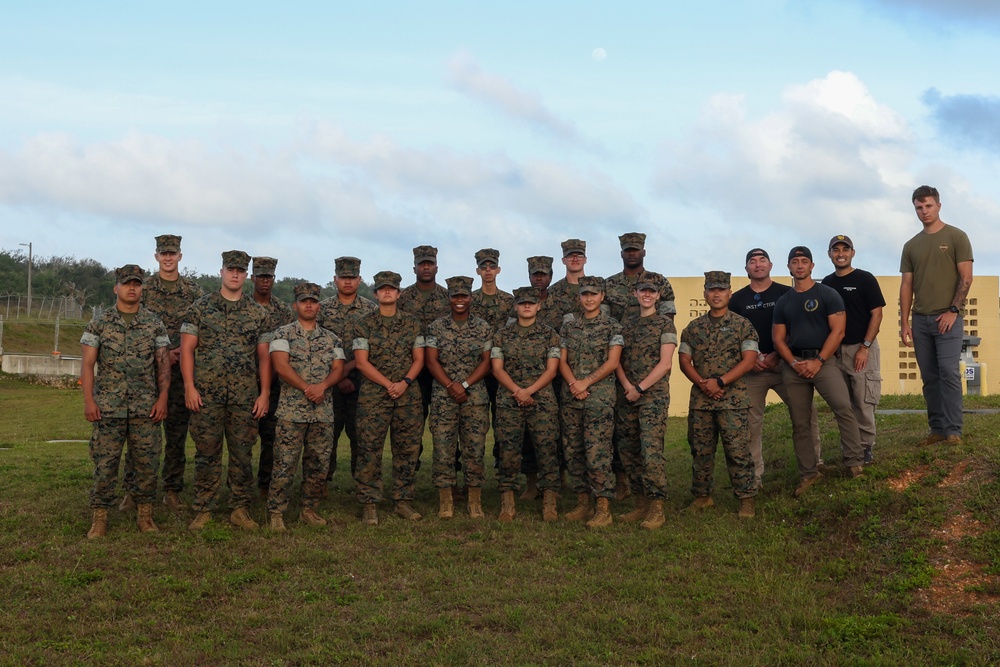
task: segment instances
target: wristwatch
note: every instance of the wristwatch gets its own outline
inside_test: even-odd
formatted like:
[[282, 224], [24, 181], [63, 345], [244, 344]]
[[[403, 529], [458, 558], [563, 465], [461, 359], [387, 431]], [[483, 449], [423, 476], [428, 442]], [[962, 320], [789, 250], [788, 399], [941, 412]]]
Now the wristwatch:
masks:
[[408, 377], [404, 377], [404, 380], [403, 380], [407, 385], [408, 386], [412, 385], [413, 381], [412, 379]]
[[469, 384], [467, 381], [463, 381], [462, 380], [461, 385], [467, 392], [468, 390], [470, 385]]
[[815, 358], [821, 361], [822, 364], [826, 364], [824, 363], [828, 360], [821, 355], [817, 355]]
[[867, 340], [863, 340], [862, 346], [866, 349], [870, 348], [872, 344], [872, 342]]
[[960, 312], [959, 308], [953, 305], [949, 308], [949, 312], [957, 314]]

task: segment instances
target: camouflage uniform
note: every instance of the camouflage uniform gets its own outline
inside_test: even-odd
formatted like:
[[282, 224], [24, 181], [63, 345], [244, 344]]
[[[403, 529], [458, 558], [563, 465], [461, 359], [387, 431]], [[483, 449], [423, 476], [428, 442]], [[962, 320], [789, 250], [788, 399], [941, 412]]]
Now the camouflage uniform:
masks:
[[[750, 498], [756, 495], [754, 464], [749, 448], [749, 415], [750, 403], [745, 377], [724, 386], [725, 394], [720, 400], [712, 399], [696, 386], [691, 387], [688, 422], [688, 439], [693, 459], [691, 492], [696, 497], [711, 496], [714, 484], [714, 468], [717, 443], [721, 436], [729, 474], [736, 498]], [[682, 332], [679, 354], [690, 356], [692, 364], [702, 378], [719, 377], [741, 363], [743, 351], [758, 351], [758, 335], [749, 320], [728, 310], [721, 318], [716, 319], [707, 313], [693, 320]]]
[[[354, 392], [344, 393], [335, 385], [331, 390], [331, 398], [334, 414], [331, 460], [327, 480], [331, 479], [337, 468], [337, 447], [341, 433], [346, 433], [349, 443], [351, 459], [351, 475], [355, 472], [357, 456], [356, 418], [359, 390], [363, 380], [361, 373], [354, 368], [344, 376], [354, 384]], [[358, 293], [351, 304], [342, 304], [336, 295], [322, 301], [319, 315], [317, 321], [318, 325], [332, 332], [342, 340], [346, 341], [344, 350], [347, 364], [354, 360], [353, 350], [350, 343], [353, 339], [353, 321], [378, 309], [377, 304]], [[336, 271], [338, 276], [359, 276], [361, 260], [353, 257], [336, 258]]]
[[[518, 490], [522, 459], [522, 447], [526, 436], [530, 435], [538, 463], [539, 490], [558, 490], [560, 484], [558, 455], [559, 427], [558, 405], [551, 383], [533, 394], [534, 405], [523, 407], [517, 404], [510, 392], [501, 387], [497, 397], [498, 407], [494, 435], [499, 446], [500, 462], [497, 487], [501, 492]], [[528, 327], [521, 327], [516, 320], [494, 333], [490, 358], [503, 360], [503, 369], [519, 387], [529, 387], [545, 372], [548, 359], [559, 359], [559, 336], [553, 329], [537, 321]], [[534, 288], [525, 288], [533, 290], [536, 300], [538, 290]]]
[[[282, 389], [276, 415], [277, 421], [275, 448], [276, 465], [271, 480], [267, 506], [269, 513], [286, 511], [289, 501], [289, 493], [302, 455], [302, 507], [314, 509], [318, 506], [326, 480], [333, 443], [332, 430], [334, 415], [332, 404], [328, 399], [318, 404], [306, 398], [304, 391], [281, 380]], [[278, 328], [273, 334], [270, 344], [270, 352], [287, 352], [290, 367], [306, 384], [320, 384], [329, 376], [334, 360], [345, 360], [343, 345], [339, 337], [318, 325], [311, 331], [305, 329], [297, 321]], [[317, 298], [319, 291], [318, 286], [314, 286]]]
[[[480, 381], [467, 388], [468, 400], [461, 404], [456, 403], [440, 383], [434, 383], [430, 413], [430, 428], [434, 445], [432, 477], [435, 488], [447, 488], [456, 484], [455, 459], [460, 447], [465, 483], [471, 487], [482, 487], [484, 483], [483, 461], [485, 454], [485, 442], [490, 423], [489, 416], [489, 397], [484, 383]], [[448, 376], [455, 382], [461, 382], [470, 376], [483, 359], [483, 352], [490, 353], [492, 333], [490, 326], [485, 320], [470, 315], [465, 321], [457, 321], [450, 315], [433, 322], [426, 338], [426, 347], [437, 349], [440, 364]], [[469, 277], [468, 288], [472, 281]]]
[[126, 459], [133, 474], [133, 481], [125, 487], [137, 504], [149, 504], [155, 502], [157, 470], [161, 446], [159, 426], [149, 416], [159, 395], [157, 380], [156, 350], [168, 348], [170, 340], [162, 321], [147, 309], [141, 306], [128, 323], [116, 308], [108, 309], [88, 324], [81, 338], [81, 345], [97, 349], [97, 371], [94, 383], [94, 399], [101, 413], [101, 419], [95, 423], [89, 445], [90, 455], [95, 467], [93, 487], [90, 496], [90, 508], [109, 508], [114, 505], [118, 471], [124, 443], [129, 442]]
[[192, 414], [190, 424], [191, 435], [196, 444], [195, 465], [195, 497], [191, 507], [198, 513], [211, 511], [217, 502], [222, 479], [222, 450], [224, 437], [228, 448], [228, 480], [234, 509], [248, 506], [253, 498], [252, 448], [257, 438], [257, 422], [251, 411], [258, 391], [257, 344], [269, 344], [270, 337], [267, 328], [267, 313], [248, 294], [233, 302], [228, 301], [217, 291], [196, 301], [188, 311], [180, 332], [198, 337], [194, 384], [203, 401], [200, 411]]
[[[632, 492], [654, 500], [666, 499], [666, 473], [663, 452], [669, 404], [669, 373], [644, 391], [635, 402], [628, 402], [623, 386], [619, 385], [615, 410], [615, 440]], [[661, 360], [661, 345], [677, 343], [676, 329], [671, 318], [658, 312], [646, 317], [637, 316], [627, 319], [623, 326], [624, 346], [621, 359], [621, 365], [627, 379], [637, 387]]]
[[[622, 322], [629, 318], [638, 314], [639, 310], [638, 301], [634, 293], [637, 279], [647, 273], [643, 268], [637, 275], [627, 276], [624, 271], [607, 278], [605, 303], [610, 305], [612, 317]], [[669, 315], [676, 315], [675, 296], [669, 281], [664, 277], [664, 284], [660, 292], [660, 299], [658, 303], [658, 312]], [[629, 249], [644, 249], [646, 235], [642, 233], [631, 232], [619, 236], [620, 245], [623, 251]]]
[[[179, 362], [171, 365], [171, 381], [166, 419], [162, 422], [164, 439], [163, 452], [162, 480], [164, 491], [183, 491], [186, 460], [185, 452], [190, 414], [184, 402], [184, 384]], [[145, 279], [140, 303], [162, 320], [170, 340], [170, 351], [180, 347], [180, 328], [184, 314], [191, 303], [203, 296], [203, 290], [192, 280], [181, 275], [176, 282], [164, 281], [156, 272]], [[164, 235], [157, 238], [157, 252], [179, 252], [181, 236]], [[124, 477], [127, 487], [131, 476], [130, 465], [127, 460]]]
[[[358, 459], [355, 477], [358, 501], [364, 504], [381, 502], [382, 492], [382, 458], [387, 432], [390, 436], [393, 473], [392, 499], [396, 501], [411, 501], [414, 497], [415, 477], [423, 431], [420, 392], [412, 386], [396, 400], [390, 399], [385, 388], [366, 381], [360, 388], [357, 417], [358, 441]], [[366, 350], [371, 364], [390, 381], [398, 382], [403, 379], [413, 362], [412, 350], [424, 347], [424, 339], [420, 322], [408, 314], [398, 311], [394, 316], [386, 317], [376, 310], [357, 320], [354, 326], [353, 351]]]
[[[496, 295], [487, 295], [480, 289], [472, 292], [472, 301], [469, 315], [483, 319], [489, 324], [492, 333], [505, 326], [513, 311], [514, 306], [513, 297], [510, 293], [498, 289]], [[496, 398], [499, 386], [494, 376], [490, 373], [483, 379], [489, 396], [491, 419], [494, 426], [496, 421]], [[485, 262], [492, 262], [499, 265], [499, 251], [489, 248], [479, 250], [475, 255], [477, 266], [481, 267]], [[499, 459], [499, 452], [494, 442], [494, 458]]]
[[[615, 490], [615, 479], [612, 473], [612, 446], [616, 393], [614, 373], [589, 386], [589, 396], [583, 400], [575, 399], [567, 382], [563, 382], [560, 415], [562, 423], [562, 441], [571, 480], [576, 494], [591, 493], [596, 497], [613, 498]], [[595, 371], [608, 360], [610, 347], [624, 345], [621, 325], [602, 311], [594, 318], [574, 317], [564, 324], [560, 333], [561, 348], [566, 351], [567, 364], [577, 379], [582, 379]], [[603, 288], [603, 278], [587, 277], [580, 280], [581, 289]]]
[[[274, 464], [274, 447], [277, 421], [276, 410], [280, 400], [281, 384], [276, 374], [272, 374], [267, 415], [258, 420], [258, 430], [260, 441], [260, 454], [258, 463], [257, 486], [263, 492], [269, 488]], [[266, 312], [265, 331], [270, 332], [295, 321], [296, 317], [291, 308], [272, 294], [267, 304], [258, 303]], [[273, 275], [276, 268], [277, 260], [269, 257], [253, 257], [253, 275]]]

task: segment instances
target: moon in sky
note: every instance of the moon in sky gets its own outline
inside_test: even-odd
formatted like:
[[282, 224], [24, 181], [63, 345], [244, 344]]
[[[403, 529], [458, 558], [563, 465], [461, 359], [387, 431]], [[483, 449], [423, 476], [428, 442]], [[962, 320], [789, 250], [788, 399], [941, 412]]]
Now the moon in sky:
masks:
[[607, 56], [607, 51], [603, 48], [599, 47], [594, 49], [592, 53], [592, 58], [596, 61], [601, 61], [605, 60]]

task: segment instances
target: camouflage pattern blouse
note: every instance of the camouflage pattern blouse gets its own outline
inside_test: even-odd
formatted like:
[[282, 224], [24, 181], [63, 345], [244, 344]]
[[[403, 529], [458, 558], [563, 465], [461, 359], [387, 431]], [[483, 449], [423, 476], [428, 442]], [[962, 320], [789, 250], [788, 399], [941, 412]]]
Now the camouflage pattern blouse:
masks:
[[[449, 377], [456, 382], [461, 382], [471, 375], [482, 360], [483, 352], [491, 352], [493, 330], [485, 320], [471, 316], [465, 322], [457, 322], [450, 315], [433, 322], [425, 341], [425, 347], [437, 349], [439, 362]], [[469, 405], [483, 405], [489, 403], [489, 398], [484, 384], [481, 380], [468, 389]], [[448, 391], [440, 383], [434, 382], [432, 400], [441, 400], [448, 399]]]
[[[495, 333], [492, 340], [491, 359], [504, 359], [504, 370], [519, 387], [529, 387], [545, 372], [548, 360], [560, 358], [559, 336], [555, 330], [537, 321], [528, 327], [521, 327], [516, 320]], [[533, 397], [539, 407], [554, 409], [556, 405], [556, 398], [551, 383], [534, 394]], [[520, 409], [510, 392], [501, 386], [497, 394], [497, 407]]]
[[[565, 322], [560, 333], [561, 348], [567, 350], [567, 362], [575, 377], [581, 379], [594, 372], [607, 361], [610, 347], [624, 345], [622, 334], [622, 326], [614, 319], [602, 312], [593, 318], [575, 317]], [[615, 377], [613, 373], [589, 387], [589, 397], [581, 401], [574, 398], [567, 382], [563, 382], [563, 396], [562, 405], [577, 408], [584, 408], [594, 404], [613, 406], [616, 399]]]
[[[646, 317], [637, 316], [627, 319], [623, 326], [623, 338], [625, 343], [621, 358], [621, 364], [627, 378], [633, 384], [637, 384], [649, 375], [661, 359], [660, 354], [662, 345], [669, 344], [676, 345], [678, 340], [675, 327], [671, 318], [658, 312]], [[669, 373], [649, 388], [644, 385], [645, 393], [633, 404], [640, 405], [649, 400], [669, 400]], [[624, 398], [624, 392], [619, 385], [620, 399]]]
[[416, 283], [403, 289], [396, 304], [398, 309], [415, 317], [421, 325], [421, 333], [425, 335], [431, 323], [440, 318], [450, 314], [450, 299], [447, 289], [437, 284], [429, 291], [420, 290]]
[[181, 275], [172, 285], [160, 277], [158, 273], [153, 273], [145, 279], [141, 296], [141, 304], [162, 320], [170, 339], [170, 349], [177, 349], [180, 344], [179, 334], [184, 315], [188, 307], [199, 298], [203, 296], [203, 290], [193, 281]]
[[244, 294], [238, 301], [232, 302], [225, 299], [219, 291], [198, 299], [188, 310], [179, 332], [198, 337], [195, 365], [195, 386], [205, 403], [222, 404], [251, 405], [258, 394], [257, 345], [269, 343], [271, 334], [267, 329], [268, 313], [249, 296]]
[[[413, 349], [424, 348], [424, 338], [419, 321], [411, 315], [399, 311], [393, 316], [384, 316], [377, 310], [362, 317], [354, 323], [352, 347], [354, 351], [364, 350], [368, 351], [368, 360], [382, 375], [392, 382], [402, 381], [413, 362]], [[359, 401], [385, 398], [385, 389], [372, 382], [365, 381], [361, 387]], [[418, 387], [410, 387], [395, 403], [399, 405], [406, 405], [423, 401]]]
[[169, 347], [170, 341], [163, 323], [148, 309], [141, 307], [127, 324], [116, 308], [108, 309], [88, 324], [81, 338], [81, 344], [98, 350], [96, 373], [94, 388], [94, 398], [103, 418], [129, 418], [148, 417], [159, 395], [155, 357], [155, 350]]
[[[605, 303], [610, 304], [612, 317], [622, 322], [633, 316], [637, 316], [639, 312], [638, 300], [634, 293], [636, 280], [646, 272], [644, 270], [634, 276], [626, 276], [623, 271], [606, 279], [605, 287], [606, 293]], [[664, 277], [665, 284], [660, 293], [660, 299], [657, 306], [657, 312], [670, 315], [676, 314], [675, 297], [673, 289], [668, 280]]]
[[[269, 348], [271, 352], [286, 352], [289, 356], [289, 364], [298, 376], [308, 384], [318, 384], [324, 381], [331, 372], [333, 362], [338, 359], [345, 360], [345, 355], [341, 339], [330, 331], [318, 326], [309, 332], [297, 321], [281, 327], [273, 332]], [[303, 391], [289, 384], [282, 379], [280, 396], [275, 416], [279, 419], [297, 423], [334, 422], [334, 415], [331, 400], [324, 400], [318, 405], [307, 399]]]
[[[758, 351], [758, 335], [749, 320], [728, 310], [721, 318], [713, 318], [707, 313], [693, 320], [682, 332], [679, 353], [689, 355], [693, 366], [702, 378], [709, 378], [723, 375], [741, 362], [743, 351]], [[750, 408], [750, 404], [745, 377], [725, 386], [725, 395], [719, 400], [710, 398], [696, 386], [692, 386], [689, 409], [714, 410]]]
[[513, 296], [509, 293], [498, 289], [497, 295], [485, 295], [480, 289], [473, 291], [470, 311], [471, 315], [486, 320], [491, 328], [491, 333], [505, 326], [514, 308]]

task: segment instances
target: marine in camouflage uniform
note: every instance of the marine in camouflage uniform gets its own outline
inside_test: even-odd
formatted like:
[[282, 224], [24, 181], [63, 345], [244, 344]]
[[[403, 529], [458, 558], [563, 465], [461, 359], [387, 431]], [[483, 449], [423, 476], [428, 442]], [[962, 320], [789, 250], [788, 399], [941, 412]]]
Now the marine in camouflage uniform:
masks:
[[548, 289], [547, 300], [549, 304], [548, 308], [552, 311], [551, 320], [555, 321], [557, 317], [561, 325], [565, 320], [566, 315], [579, 312], [580, 308], [579, 293], [579, 280], [583, 275], [583, 270], [586, 263], [586, 242], [579, 239], [568, 239], [561, 244], [563, 254], [562, 263], [567, 267], [567, 273], [565, 277], [550, 285]]
[[[470, 315], [483, 319], [490, 325], [491, 333], [505, 326], [513, 311], [514, 304], [512, 295], [496, 287], [496, 277], [502, 271], [499, 263], [500, 251], [490, 248], [485, 248], [478, 251], [475, 255], [477, 266], [476, 272], [482, 280], [481, 288], [472, 292], [472, 300], [470, 310]], [[490, 411], [492, 423], [496, 423], [496, 398], [499, 386], [491, 371], [484, 380], [490, 403]], [[494, 442], [494, 458], [498, 460], [498, 451]]]
[[[435, 282], [438, 270], [437, 257], [438, 249], [431, 246], [423, 245], [413, 248], [415, 283], [402, 290], [397, 303], [399, 311], [410, 315], [420, 322], [422, 336], [426, 335], [431, 323], [450, 314], [450, 302], [447, 289]], [[422, 398], [423, 419], [427, 420], [433, 385], [433, 378], [425, 366], [417, 378]]]
[[[561, 355], [560, 369], [563, 379], [561, 409], [562, 441], [573, 489], [578, 495], [589, 494], [600, 499], [609, 499], [614, 496], [615, 482], [611, 467], [616, 389], [613, 374], [618, 365], [624, 343], [620, 324], [600, 310], [600, 303], [604, 294], [604, 279], [590, 276], [580, 278], [579, 287], [583, 313], [565, 322], [560, 333]], [[586, 300], [596, 297], [596, 304], [591, 311]]]
[[671, 318], [654, 310], [664, 278], [660, 274], [646, 272], [636, 285], [637, 293], [647, 292], [654, 312], [644, 314], [640, 300], [640, 313], [627, 319], [623, 324], [622, 332], [624, 343], [620, 366], [616, 373], [619, 380], [615, 410], [615, 441], [631, 488], [637, 497], [649, 500], [662, 500], [666, 498], [666, 472], [663, 452], [669, 404], [669, 384], [671, 360], [677, 341], [676, 329]]
[[[538, 288], [540, 292], [539, 310], [537, 316], [540, 321], [556, 331], [560, 330], [564, 313], [560, 309], [560, 304], [550, 299], [549, 288], [551, 284], [553, 275], [553, 258], [548, 256], [534, 256], [527, 259], [529, 279], [531, 286]], [[511, 313], [511, 317], [515, 317], [516, 313]]]
[[[272, 292], [278, 260], [271, 257], [259, 256], [252, 259], [253, 298], [257, 304], [264, 308], [267, 314], [266, 330], [270, 332], [295, 321], [295, 316], [289, 306], [274, 296]], [[260, 440], [260, 452], [258, 464], [257, 485], [262, 498], [266, 499], [274, 464], [274, 444], [276, 435], [275, 431], [277, 422], [275, 415], [280, 398], [280, 383], [277, 374], [272, 373], [268, 413], [258, 421], [258, 429]]]
[[[645, 272], [644, 264], [646, 235], [643, 233], [631, 232], [619, 236], [624, 270], [606, 279], [606, 302], [610, 305], [612, 317], [621, 322], [638, 313], [639, 307], [635, 292], [637, 281]], [[664, 284], [661, 290], [658, 310], [671, 317], [676, 313], [674, 292], [669, 281], [664, 276]]]
[[310, 525], [325, 525], [326, 521], [316, 513], [325, 485], [333, 445], [332, 428], [334, 415], [328, 392], [342, 378], [345, 359], [342, 342], [335, 334], [317, 325], [316, 317], [319, 311], [320, 286], [314, 283], [302, 282], [295, 287], [297, 321], [279, 328], [273, 333], [269, 348], [273, 366], [283, 385], [277, 411], [275, 454], [276, 463], [270, 485], [267, 505], [272, 529], [281, 530], [284, 526], [282, 516], [289, 503], [289, 492], [302, 456], [302, 521]]
[[337, 467], [337, 449], [340, 435], [345, 432], [348, 438], [351, 462], [350, 471], [354, 476], [357, 459], [357, 445], [356, 420], [359, 391], [362, 381], [362, 375], [355, 367], [353, 350], [351, 346], [353, 339], [353, 321], [378, 309], [377, 305], [369, 299], [356, 293], [361, 281], [360, 274], [361, 260], [355, 257], [343, 256], [335, 259], [335, 284], [339, 293], [322, 301], [318, 322], [320, 326], [334, 333], [344, 342], [344, 350], [346, 357], [345, 376], [330, 392], [334, 415], [332, 449], [327, 481], [331, 481]]
[[396, 504], [396, 513], [410, 520], [418, 520], [422, 517], [413, 510], [410, 504], [414, 497], [415, 479], [423, 430], [420, 392], [413, 386], [413, 376], [423, 367], [424, 337], [420, 322], [396, 307], [399, 294], [400, 274], [384, 270], [375, 275], [373, 285], [380, 308], [355, 321], [353, 345], [356, 363], [366, 380], [361, 387], [358, 406], [357, 424], [359, 440], [357, 469], [355, 475], [358, 501], [364, 506], [363, 521], [367, 524], [378, 524], [374, 505], [382, 500], [382, 458], [386, 435], [390, 435], [393, 475], [392, 497]]
[[[491, 352], [492, 369], [501, 386], [497, 399], [498, 405], [494, 436], [499, 448], [498, 488], [502, 494], [518, 490], [518, 478], [522, 465], [522, 447], [530, 434], [537, 460], [538, 487], [550, 498], [553, 512], [560, 482], [558, 453], [559, 429], [558, 405], [551, 383], [557, 372], [560, 353], [558, 333], [536, 319], [540, 292], [537, 287], [522, 287], [514, 292], [515, 307], [527, 313], [494, 333]], [[512, 492], [510, 502], [513, 506]]]
[[[486, 436], [490, 425], [488, 393], [482, 380], [489, 371], [492, 330], [486, 321], [470, 315], [472, 277], [456, 276], [446, 280], [451, 302], [451, 314], [432, 323], [425, 341], [425, 362], [436, 380], [433, 391], [430, 426], [434, 445], [432, 479], [434, 486], [440, 490], [441, 518], [450, 518], [452, 501], [451, 488], [457, 481], [455, 466], [456, 455], [460, 452], [464, 465], [465, 484], [471, 489], [481, 489], [484, 483], [483, 462]], [[474, 511], [481, 516], [481, 506]], [[470, 504], [470, 514], [475, 510]]]
[[124, 443], [128, 442], [127, 457], [134, 475], [134, 482], [130, 491], [140, 508], [139, 525], [142, 531], [157, 529], [152, 521], [151, 503], [155, 502], [157, 469], [161, 445], [158, 423], [166, 416], [170, 381], [169, 358], [169, 337], [161, 321], [150, 311], [140, 306], [143, 277], [142, 269], [134, 264], [116, 269], [116, 308], [107, 310], [88, 324], [81, 338], [82, 370], [81, 379], [84, 395], [85, 417], [94, 424], [89, 450], [94, 466], [94, 480], [89, 503], [94, 512], [89, 538], [102, 537], [107, 530], [107, 509], [114, 505], [119, 465]]
[[[171, 381], [166, 418], [162, 423], [164, 439], [163, 452], [162, 480], [164, 492], [164, 504], [176, 509], [184, 508], [177, 495], [183, 491], [186, 460], [185, 452], [190, 414], [184, 402], [184, 384], [180, 369], [180, 328], [184, 314], [191, 303], [203, 296], [203, 291], [195, 282], [179, 273], [178, 263], [182, 257], [181, 248], [181, 236], [171, 235], [156, 236], [156, 258], [160, 269], [146, 278], [143, 286], [141, 302], [143, 306], [160, 318], [166, 328], [170, 343]], [[128, 490], [132, 474], [127, 460], [124, 478]]]
[[253, 499], [252, 449], [257, 437], [257, 421], [268, 409], [271, 373], [266, 311], [242, 291], [250, 258], [244, 251], [223, 252], [222, 286], [219, 291], [205, 296], [192, 304], [181, 327], [182, 365], [185, 382], [186, 405], [192, 410], [190, 430], [196, 446], [195, 465], [195, 497], [191, 507], [197, 514], [189, 528], [197, 531], [206, 525], [216, 504], [222, 480], [222, 452], [224, 439], [228, 449], [228, 467], [227, 476], [233, 510], [230, 518], [235, 524], [247, 529], [259, 527], [250, 519], [247, 509]]
[[717, 443], [721, 436], [734, 495], [741, 500], [739, 513], [742, 518], [753, 517], [753, 498], [757, 492], [753, 461], [749, 447], [749, 396], [744, 375], [754, 366], [758, 352], [758, 335], [749, 320], [728, 310], [731, 280], [730, 273], [711, 271], [705, 274], [705, 296], [710, 311], [694, 320], [682, 331], [679, 352], [680, 368], [692, 382], [688, 421], [688, 439], [693, 459], [691, 492], [695, 497], [692, 508], [712, 507], [713, 476]]

